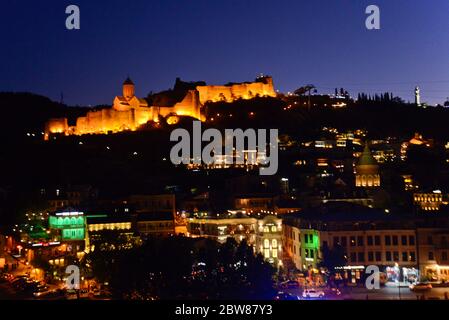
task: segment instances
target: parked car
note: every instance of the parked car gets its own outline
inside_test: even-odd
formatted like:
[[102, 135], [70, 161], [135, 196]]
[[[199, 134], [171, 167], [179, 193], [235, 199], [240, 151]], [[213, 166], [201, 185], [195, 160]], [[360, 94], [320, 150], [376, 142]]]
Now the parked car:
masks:
[[30, 283], [30, 279], [29, 279], [25, 277], [22, 277], [15, 279], [11, 282], [12, 286], [16, 289], [20, 289], [24, 287], [29, 281]]
[[39, 299], [53, 299], [51, 300], [58, 299], [63, 299], [65, 296], [65, 290], [61, 289], [58, 289], [54, 290], [49, 290], [46, 292], [41, 293], [38, 297], [34, 296]]
[[79, 291], [79, 297], [82, 298], [89, 298], [89, 291], [86, 289], [82, 289], [80, 290]]
[[11, 282], [14, 277], [12, 274], [6, 273], [2, 273], [0, 276], [0, 282]]
[[18, 276], [11, 276], [9, 281], [11, 282], [9, 283], [13, 283], [18, 280], [23, 279], [29, 279], [29, 277], [25, 275], [20, 275]]
[[325, 294], [323, 291], [314, 289], [305, 289], [302, 294], [303, 298], [324, 298]]
[[78, 294], [76, 290], [72, 289], [66, 291], [65, 296], [67, 300], [71, 300], [78, 299]]
[[100, 289], [96, 288], [93, 288], [92, 291], [93, 296], [100, 296], [101, 294], [101, 293]]
[[277, 300], [299, 300], [298, 296], [283, 292], [278, 292], [274, 299]]
[[22, 285], [19, 289], [20, 290], [27, 295], [33, 295], [33, 294], [37, 289], [39, 286], [40, 285], [38, 281], [34, 281], [30, 280], [32, 281], [28, 281]]
[[409, 287], [411, 291], [427, 291], [432, 289], [432, 285], [429, 283], [415, 283], [417, 284], [413, 284]]
[[34, 291], [33, 294], [34, 297], [39, 297], [44, 295], [52, 291], [48, 289], [50, 288], [49, 287], [45, 285], [38, 285]]

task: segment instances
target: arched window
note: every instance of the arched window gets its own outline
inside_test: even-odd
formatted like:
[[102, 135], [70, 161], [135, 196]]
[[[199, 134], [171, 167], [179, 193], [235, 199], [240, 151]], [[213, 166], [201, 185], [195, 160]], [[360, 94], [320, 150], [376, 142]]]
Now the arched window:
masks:
[[264, 242], [264, 248], [269, 248], [270, 244], [270, 243], [269, 239], [265, 239]]
[[277, 246], [278, 244], [276, 239], [272, 239], [272, 246], [273, 248], [277, 248]]

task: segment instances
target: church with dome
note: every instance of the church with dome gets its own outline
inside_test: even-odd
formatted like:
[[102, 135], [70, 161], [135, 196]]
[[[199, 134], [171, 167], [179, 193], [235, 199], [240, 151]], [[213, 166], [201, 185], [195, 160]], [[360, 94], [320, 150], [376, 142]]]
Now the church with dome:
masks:
[[380, 187], [381, 182], [380, 179], [379, 166], [377, 162], [373, 156], [369, 148], [368, 143], [365, 143], [365, 146], [361, 156], [359, 158], [355, 168], [355, 183], [356, 187], [362, 187], [369, 188]]

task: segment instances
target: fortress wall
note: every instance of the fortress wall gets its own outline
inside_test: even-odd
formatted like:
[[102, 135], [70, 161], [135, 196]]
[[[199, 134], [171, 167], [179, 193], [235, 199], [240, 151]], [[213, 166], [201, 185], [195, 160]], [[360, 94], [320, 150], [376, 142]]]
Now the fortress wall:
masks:
[[199, 93], [195, 90], [189, 90], [183, 100], [175, 104], [173, 108], [174, 108], [174, 113], [181, 116], [189, 116], [200, 120], [201, 118], [200, 110]]
[[156, 109], [154, 113], [155, 117], [153, 120], [155, 121], [159, 120], [156, 118], [159, 116], [165, 117], [164, 118], [171, 114], [175, 113], [175, 107], [163, 107], [153, 106], [152, 108]]
[[227, 101], [233, 101], [234, 99], [233, 95], [232, 94], [231, 87], [225, 86], [197, 86], [196, 89], [199, 92], [200, 102], [203, 105], [208, 101], [216, 102], [224, 100]]
[[119, 111], [112, 109], [108, 109], [109, 113], [105, 114], [104, 125], [104, 131], [119, 131], [128, 129], [135, 130], [136, 128], [134, 116], [134, 113], [132, 109], [125, 111]]
[[258, 95], [261, 96], [276, 96], [271, 78], [267, 78], [266, 81], [268, 83], [258, 82], [237, 84], [230, 86], [197, 86], [196, 88], [199, 93], [199, 97], [201, 104], [205, 104], [208, 101], [216, 102], [226, 100], [224, 101], [231, 102], [239, 98], [246, 99], [250, 99]]
[[45, 129], [45, 133], [49, 134], [50, 133], [54, 133], [52, 134], [59, 133], [63, 133], [67, 132], [68, 128], [68, 122], [67, 118], [54, 118], [49, 120], [46, 124]]
[[143, 108], [131, 109], [124, 111], [120, 111], [110, 108], [112, 109], [104, 109], [96, 111], [89, 111], [85, 117], [80, 117], [77, 119], [75, 131], [76, 134], [101, 133], [106, 133], [110, 131], [115, 132], [129, 129], [134, 130], [141, 125], [142, 125], [153, 119], [153, 112], [152, 108]]
[[134, 116], [135, 120], [135, 124], [137, 127], [147, 123], [148, 121], [153, 120], [153, 108], [136, 108], [134, 112], [135, 112]]
[[85, 117], [78, 117], [76, 121], [75, 130], [75, 134], [81, 134], [88, 133], [87, 124], [87, 118]]
[[113, 107], [96, 111], [88, 111], [86, 116], [77, 118], [76, 126], [69, 128], [67, 118], [51, 119], [46, 123], [45, 131], [45, 137], [52, 133], [81, 134], [95, 134], [128, 130], [135, 130], [140, 126], [152, 120], [157, 122], [159, 116], [166, 117], [171, 114], [175, 114], [181, 116], [189, 116], [205, 122], [205, 118], [201, 111], [201, 106], [208, 101], [218, 102], [223, 101], [231, 102], [239, 98], [250, 99], [256, 96], [276, 96], [271, 77], [266, 77], [263, 82], [242, 83], [229, 86], [197, 86], [195, 90], [188, 90], [183, 100], [170, 107], [161, 107], [157, 106], [147, 107], [140, 106], [137, 97], [133, 97], [129, 102], [132, 106], [126, 105], [122, 105], [118, 97], [115, 98]]

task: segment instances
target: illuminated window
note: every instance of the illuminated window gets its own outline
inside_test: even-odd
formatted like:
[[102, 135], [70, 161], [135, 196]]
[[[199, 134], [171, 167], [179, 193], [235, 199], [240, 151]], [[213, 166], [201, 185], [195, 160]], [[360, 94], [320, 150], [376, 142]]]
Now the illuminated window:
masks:
[[272, 226], [271, 229], [272, 232], [277, 232], [277, 227], [276, 226]]
[[272, 252], [272, 254], [273, 258], [277, 258], [278, 256], [278, 250], [277, 249], [273, 249]]
[[268, 233], [269, 232], [269, 228], [270, 227], [266, 226], [263, 228], [263, 232], [267, 232]]
[[266, 258], [270, 258], [270, 250], [269, 249], [265, 249], [264, 252], [264, 257]]
[[278, 240], [274, 239], [272, 241], [272, 246], [273, 248], [277, 248], [277, 241]]
[[264, 242], [264, 246], [265, 248], [269, 248], [270, 243], [268, 239], [265, 239]]

